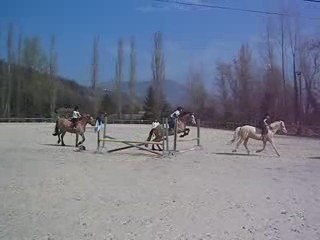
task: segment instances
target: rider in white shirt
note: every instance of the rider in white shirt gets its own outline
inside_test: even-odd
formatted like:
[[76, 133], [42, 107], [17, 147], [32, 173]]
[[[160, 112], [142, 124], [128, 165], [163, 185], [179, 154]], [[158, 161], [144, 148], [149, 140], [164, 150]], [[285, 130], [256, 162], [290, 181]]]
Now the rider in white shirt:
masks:
[[169, 129], [173, 129], [174, 127], [175, 119], [177, 119], [180, 115], [183, 110], [183, 108], [179, 106], [180, 107], [176, 107], [178, 108], [171, 114], [170, 115], [169, 120], [168, 118]]
[[76, 106], [73, 111], [72, 118], [71, 120], [73, 124], [72, 127], [73, 128], [77, 127], [76, 126], [77, 121], [78, 121], [81, 116], [80, 111], [79, 113], [79, 108], [80, 107]]

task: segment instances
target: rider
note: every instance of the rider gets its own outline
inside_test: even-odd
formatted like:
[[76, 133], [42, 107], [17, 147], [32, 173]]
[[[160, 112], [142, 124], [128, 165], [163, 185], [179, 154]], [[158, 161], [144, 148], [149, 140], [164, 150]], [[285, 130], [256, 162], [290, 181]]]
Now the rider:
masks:
[[79, 108], [78, 106], [74, 106], [76, 107], [74, 108], [71, 120], [72, 124], [72, 128], [75, 128], [76, 126], [76, 124], [81, 116], [80, 111], [79, 113]]
[[268, 133], [268, 129], [270, 126], [269, 127], [269, 122], [271, 118], [269, 113], [266, 113], [263, 118], [259, 123], [259, 128], [261, 128], [262, 132], [261, 131], [261, 136], [263, 139], [266, 138], [266, 137]]
[[175, 120], [176, 119], [178, 118], [183, 110], [183, 109], [180, 105], [179, 108], [178, 106], [174, 112], [170, 114], [170, 116], [168, 120], [169, 128], [169, 130], [174, 128]]

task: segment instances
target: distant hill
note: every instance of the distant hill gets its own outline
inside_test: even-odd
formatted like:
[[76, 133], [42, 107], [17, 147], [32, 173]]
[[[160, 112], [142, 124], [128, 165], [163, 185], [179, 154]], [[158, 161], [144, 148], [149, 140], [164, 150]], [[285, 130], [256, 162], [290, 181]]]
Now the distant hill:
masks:
[[[172, 80], [166, 80], [164, 86], [164, 91], [166, 98], [167, 101], [172, 105], [176, 105], [183, 104], [186, 102], [187, 92], [186, 87], [182, 84]], [[142, 82], [137, 82], [136, 88], [136, 92], [137, 96], [141, 102], [143, 102], [147, 94], [148, 89], [151, 85], [151, 81], [140, 81]], [[128, 95], [129, 91], [129, 83], [127, 82], [123, 82], [122, 87], [123, 94]], [[111, 91], [114, 89], [114, 84], [112, 81], [108, 81], [103, 87]]]

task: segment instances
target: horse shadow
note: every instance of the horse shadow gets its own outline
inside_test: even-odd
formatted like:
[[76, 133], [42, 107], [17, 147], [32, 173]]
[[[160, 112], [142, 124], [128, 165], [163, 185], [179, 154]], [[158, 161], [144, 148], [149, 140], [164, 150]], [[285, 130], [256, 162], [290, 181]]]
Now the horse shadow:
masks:
[[261, 155], [254, 154], [240, 153], [234, 153], [230, 152], [232, 153], [224, 152], [217, 152], [214, 154], [219, 155], [234, 156], [250, 157], [259, 156]]
[[60, 144], [42, 144], [40, 145], [46, 146], [50, 146], [59, 147], [57, 146], [64, 147], [76, 147], [73, 145], [67, 145], [63, 146]]

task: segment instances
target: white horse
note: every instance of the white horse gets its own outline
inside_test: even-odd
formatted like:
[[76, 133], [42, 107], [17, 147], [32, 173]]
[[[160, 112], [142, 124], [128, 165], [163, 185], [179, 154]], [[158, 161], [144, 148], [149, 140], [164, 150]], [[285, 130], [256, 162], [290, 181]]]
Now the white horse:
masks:
[[268, 132], [265, 138], [262, 138], [261, 133], [261, 129], [248, 125], [240, 126], [242, 127], [237, 127], [234, 133], [233, 139], [229, 143], [234, 143], [237, 139], [237, 143], [235, 148], [232, 152], [237, 152], [239, 145], [243, 142], [248, 154], [250, 154], [250, 152], [247, 146], [247, 145], [249, 138], [251, 138], [257, 140], [263, 141], [263, 148], [255, 152], [261, 152], [265, 149], [267, 141], [269, 141], [275, 151], [280, 158], [280, 155], [274, 145], [273, 141], [273, 137], [276, 133], [279, 130], [285, 133], [287, 133], [287, 131], [285, 125], [283, 121], [277, 121], [272, 123], [268, 129]]

